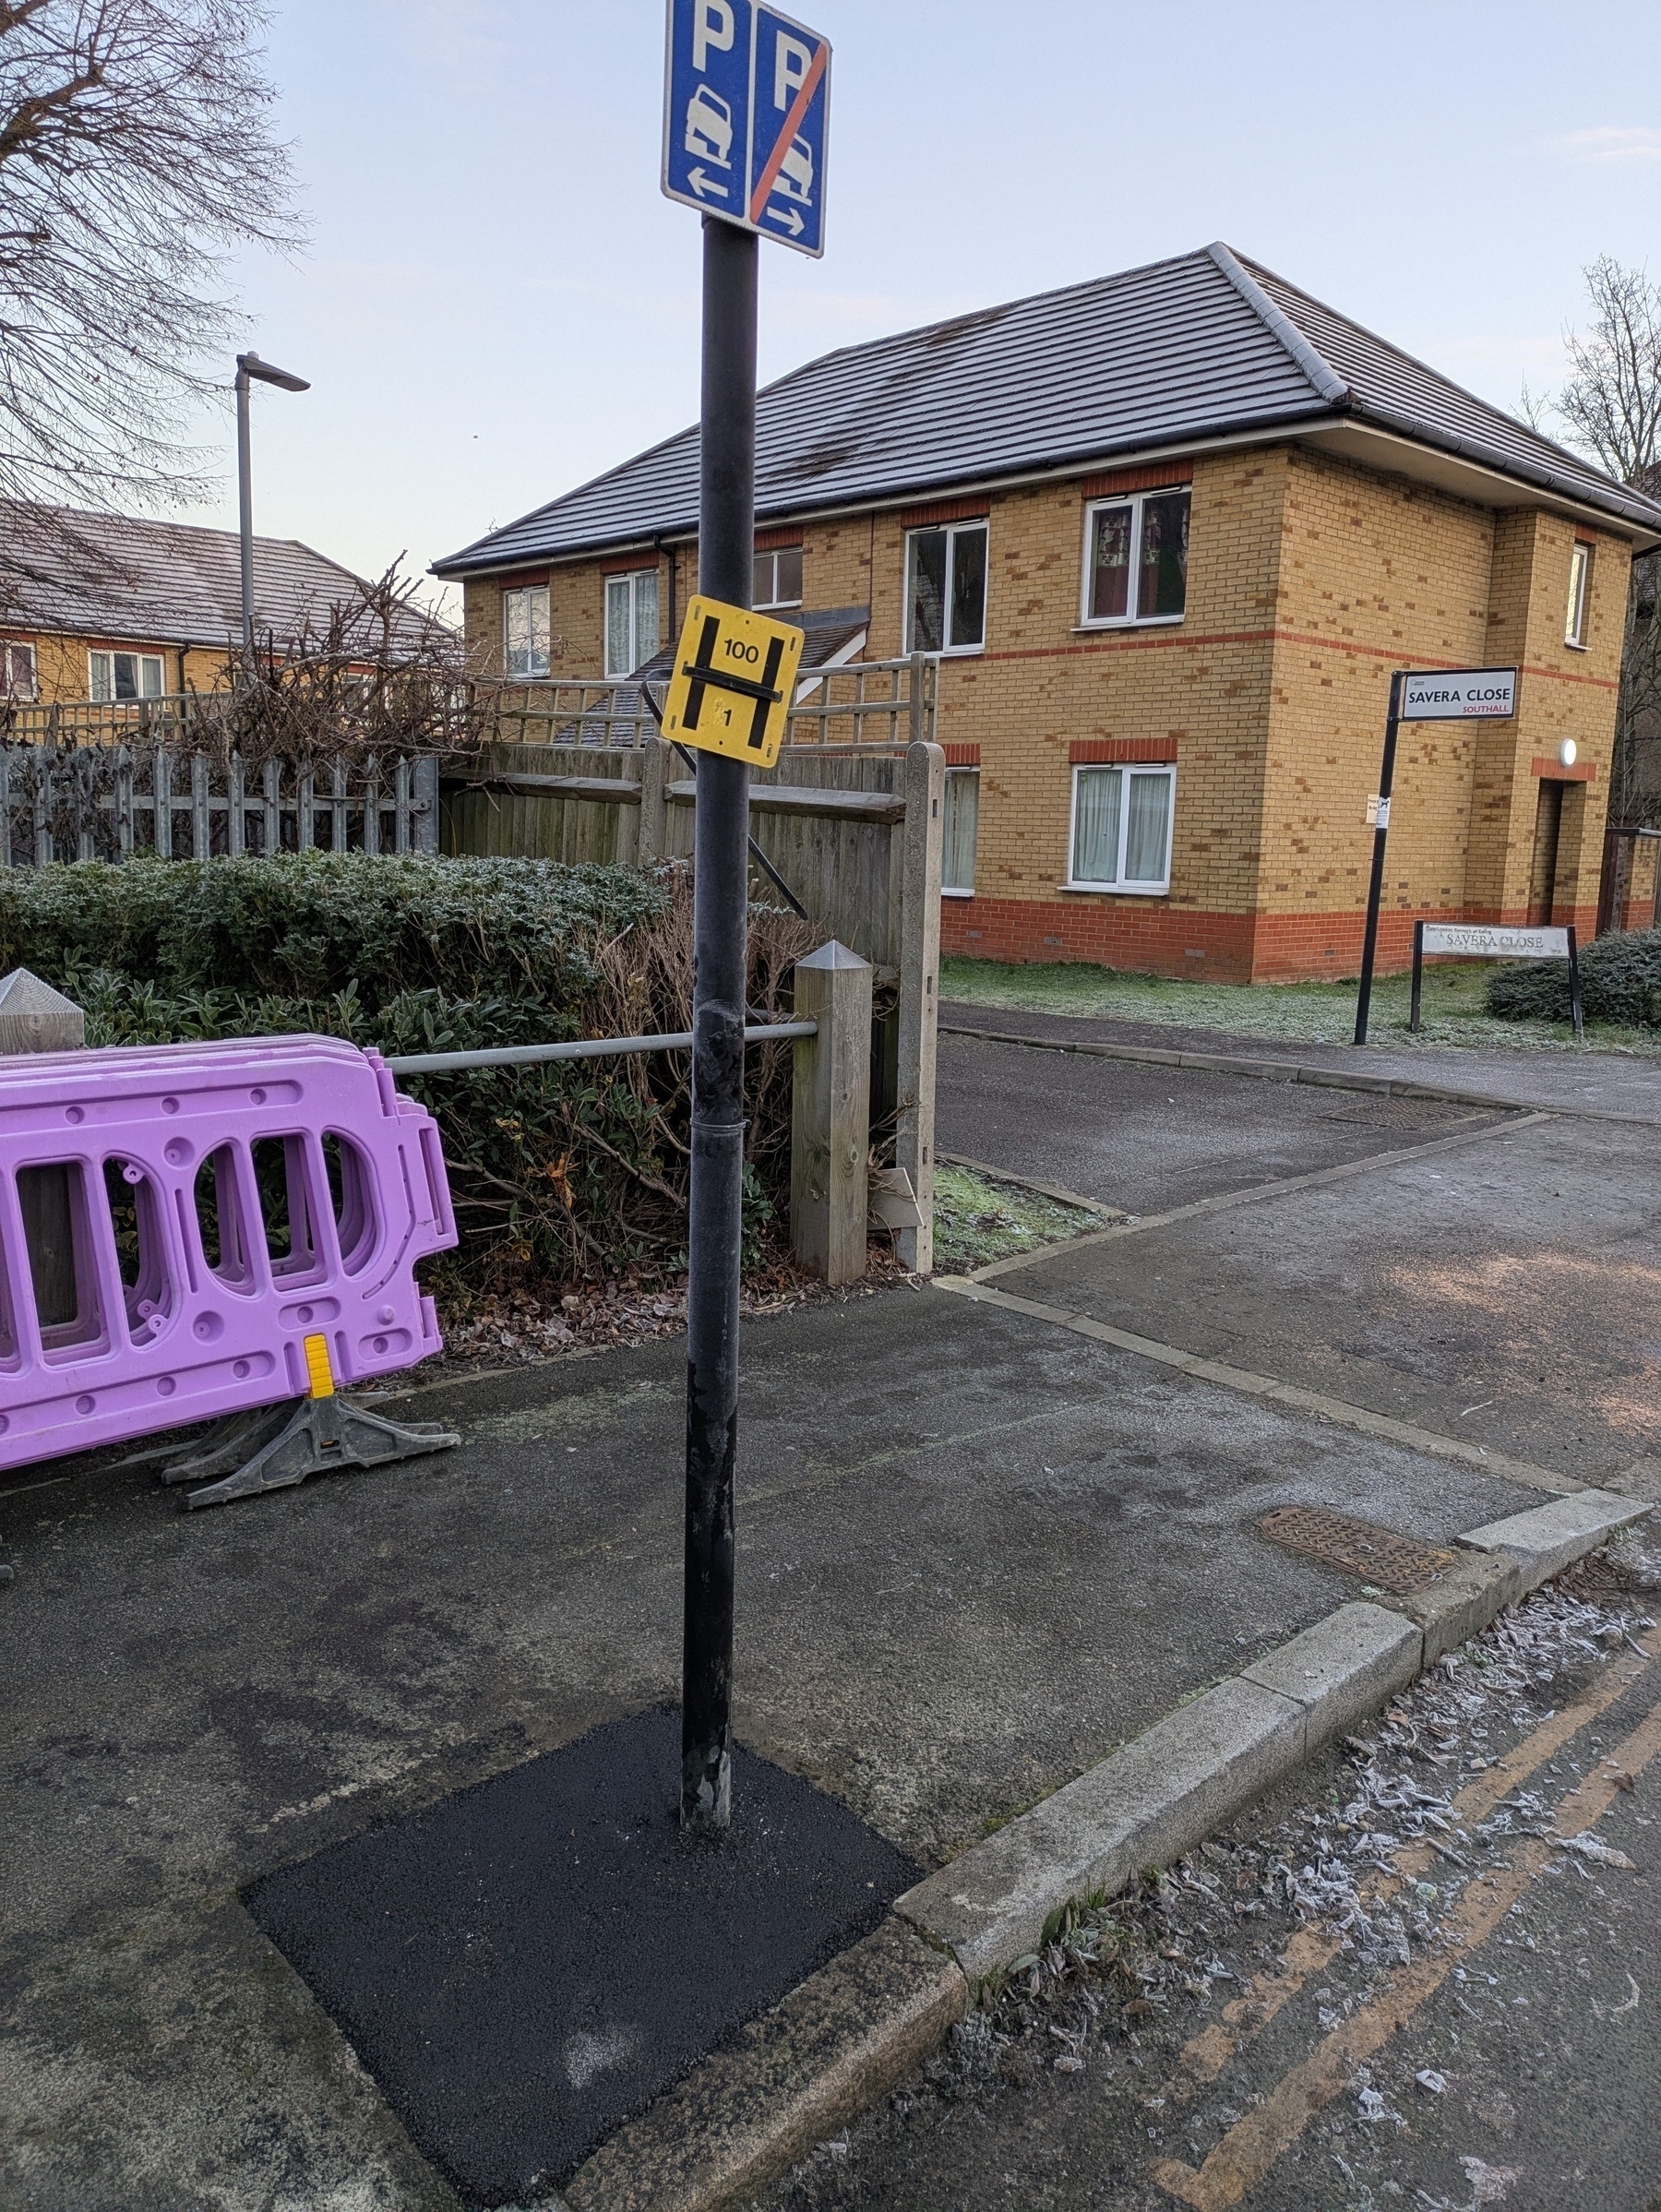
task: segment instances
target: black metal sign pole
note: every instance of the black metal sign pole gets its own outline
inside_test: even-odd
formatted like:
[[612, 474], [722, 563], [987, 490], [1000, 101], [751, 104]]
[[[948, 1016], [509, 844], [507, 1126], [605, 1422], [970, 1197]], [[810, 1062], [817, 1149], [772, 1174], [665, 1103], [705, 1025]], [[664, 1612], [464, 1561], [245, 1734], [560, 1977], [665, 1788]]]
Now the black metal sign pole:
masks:
[[1388, 822], [1388, 802], [1392, 793], [1404, 675], [1400, 671], [1392, 674], [1380, 780], [1380, 819], [1376, 826], [1359, 983], [1354, 1044], [1358, 1046], [1367, 1044], [1370, 999], [1382, 890]]
[[[748, 769], [743, 761], [700, 750], [697, 773], [694, 904], [695, 960], [688, 1273], [681, 1822], [685, 1829], [719, 1832], [729, 1823], [735, 1548], [734, 1486], [737, 1420], [744, 1047], [747, 971]], [[706, 216], [703, 224], [701, 446], [699, 576], [700, 593], [747, 609], [752, 590], [758, 250], [756, 235]]]

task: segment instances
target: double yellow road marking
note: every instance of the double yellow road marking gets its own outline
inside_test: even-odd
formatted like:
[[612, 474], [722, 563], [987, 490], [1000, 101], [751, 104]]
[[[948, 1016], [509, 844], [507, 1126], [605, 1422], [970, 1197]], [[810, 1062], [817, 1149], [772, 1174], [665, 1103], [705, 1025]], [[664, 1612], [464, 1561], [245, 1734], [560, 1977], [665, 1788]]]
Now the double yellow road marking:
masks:
[[[1553, 1859], [1561, 1842], [1587, 1829], [1609, 1809], [1621, 1790], [1661, 1752], [1661, 1704], [1657, 1704], [1614, 1752], [1556, 1807], [1549, 1836], [1523, 1839], [1507, 1867], [1472, 1877], [1442, 1925], [1440, 1948], [1387, 1975], [1374, 1998], [1325, 2037], [1251, 2112], [1229, 2129], [1198, 2170], [1169, 2158], [1154, 2162], [1152, 2177], [1168, 2194], [1201, 2212], [1226, 2212], [1261, 2181], [1313, 2117], [1344, 2091], [1359, 2067], [1414, 2016], [1469, 1952], [1487, 1939]], [[1224, 2026], [1209, 2027], [1185, 2046], [1168, 2098], [1183, 2104], [1210, 2082], [1341, 1948], [1337, 1939], [1311, 1929], [1293, 1936], [1281, 1975], [1260, 1977], [1224, 2010]], [[1612, 1663], [1608, 1676], [1588, 1695], [1550, 1717], [1453, 1799], [1453, 1817], [1464, 1826], [1481, 1820], [1594, 1719], [1635, 1686], [1661, 1652], [1661, 1628], [1641, 1639], [1638, 1656]], [[1397, 1853], [1395, 1871], [1369, 1886], [1368, 1901], [1382, 1903], [1428, 1869], [1435, 1855], [1428, 1845], [1414, 1844]]]

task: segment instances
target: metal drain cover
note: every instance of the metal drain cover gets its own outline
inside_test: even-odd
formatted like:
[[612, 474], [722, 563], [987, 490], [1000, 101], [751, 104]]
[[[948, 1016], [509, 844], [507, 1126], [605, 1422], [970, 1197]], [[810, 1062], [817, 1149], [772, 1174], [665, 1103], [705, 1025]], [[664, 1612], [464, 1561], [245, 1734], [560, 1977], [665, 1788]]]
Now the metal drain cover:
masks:
[[1407, 1594], [1435, 1582], [1456, 1563], [1460, 1555], [1332, 1510], [1316, 1507], [1290, 1506], [1273, 1510], [1258, 1520], [1259, 1530], [1274, 1542], [1362, 1577], [1366, 1582], [1397, 1595]]

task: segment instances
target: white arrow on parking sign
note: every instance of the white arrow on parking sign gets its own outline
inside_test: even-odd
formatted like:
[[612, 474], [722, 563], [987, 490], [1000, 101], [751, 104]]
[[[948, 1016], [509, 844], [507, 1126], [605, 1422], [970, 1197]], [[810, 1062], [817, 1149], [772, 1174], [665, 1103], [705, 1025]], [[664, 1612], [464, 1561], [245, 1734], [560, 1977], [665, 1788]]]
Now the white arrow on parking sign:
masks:
[[711, 178], [699, 167], [695, 167], [688, 173], [687, 181], [691, 189], [701, 197], [713, 194], [724, 197], [729, 196], [728, 187]]
[[782, 209], [771, 204], [765, 209], [765, 216], [787, 228], [793, 236], [799, 235], [806, 226], [798, 211], [793, 208]]

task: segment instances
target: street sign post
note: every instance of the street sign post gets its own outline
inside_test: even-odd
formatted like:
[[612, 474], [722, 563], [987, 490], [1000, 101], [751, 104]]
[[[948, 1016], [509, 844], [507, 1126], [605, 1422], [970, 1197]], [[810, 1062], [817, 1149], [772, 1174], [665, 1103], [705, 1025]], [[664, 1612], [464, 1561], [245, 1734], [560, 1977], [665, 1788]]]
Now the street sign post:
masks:
[[1428, 956], [1450, 955], [1465, 959], [1565, 959], [1568, 964], [1571, 1024], [1577, 1040], [1583, 1043], [1583, 1014], [1575, 927], [1431, 923], [1419, 919], [1415, 926], [1409, 1030], [1416, 1035], [1420, 1030], [1423, 961]]
[[1368, 802], [1368, 821], [1375, 830], [1354, 1041], [1357, 1047], [1367, 1043], [1372, 985], [1398, 733], [1401, 721], [1459, 720], [1476, 718], [1509, 718], [1516, 712], [1516, 668], [1503, 669], [1460, 669], [1414, 673], [1397, 671], [1392, 676], [1379, 791]]
[[695, 594], [688, 604], [663, 711], [663, 737], [767, 769], [777, 763], [806, 634], [800, 628]]
[[694, 839], [694, 976], [688, 1261], [681, 1826], [718, 1834], [730, 1825], [735, 1551], [734, 1482], [736, 1452], [750, 761], [776, 759], [799, 657], [801, 632], [747, 616], [753, 578], [759, 236], [818, 257], [822, 251], [830, 54], [828, 42], [759, 0], [668, 0], [663, 190], [703, 213], [703, 261], [698, 629], [684, 636], [665, 713], [664, 736], [699, 746]]
[[828, 41], [759, 0], [669, 0], [662, 189], [667, 196], [817, 257], [823, 253], [830, 48]]

